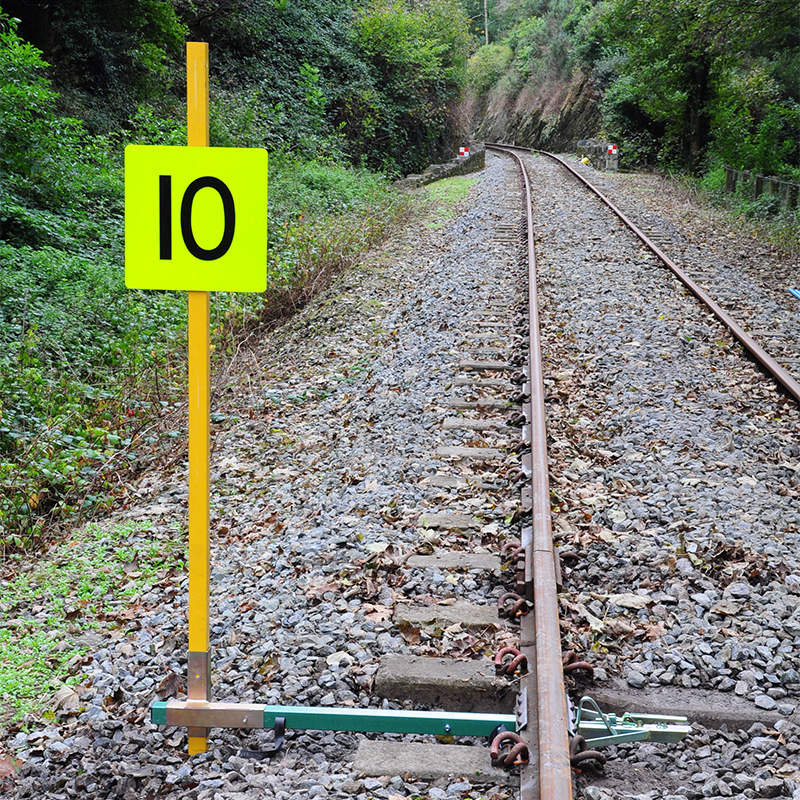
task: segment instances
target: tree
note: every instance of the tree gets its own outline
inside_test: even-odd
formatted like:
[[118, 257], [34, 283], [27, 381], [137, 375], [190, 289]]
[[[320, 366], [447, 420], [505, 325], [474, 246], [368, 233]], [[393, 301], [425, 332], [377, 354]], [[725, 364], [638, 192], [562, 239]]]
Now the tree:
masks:
[[661, 128], [666, 147], [680, 152], [690, 172], [699, 172], [712, 137], [712, 120], [722, 75], [735, 64], [740, 65], [758, 55], [770, 57], [781, 49], [795, 47], [798, 39], [798, 13], [796, 4], [787, 0], [610, 0], [603, 5], [599, 25], [603, 32], [604, 54], [617, 53], [619, 74], [606, 99], [631, 119], [639, 111]]
[[366, 149], [362, 153], [370, 164], [383, 157], [387, 165], [393, 161], [403, 170], [419, 169], [434, 157], [447, 129], [448, 105], [456, 98], [464, 80], [469, 44], [468, 23], [457, 0], [429, 0], [412, 6], [407, 0], [393, 0], [389, 3], [374, 0], [357, 18], [356, 39], [370, 68], [370, 78], [361, 95], [351, 98], [348, 137], [353, 145], [353, 135], [360, 139]]

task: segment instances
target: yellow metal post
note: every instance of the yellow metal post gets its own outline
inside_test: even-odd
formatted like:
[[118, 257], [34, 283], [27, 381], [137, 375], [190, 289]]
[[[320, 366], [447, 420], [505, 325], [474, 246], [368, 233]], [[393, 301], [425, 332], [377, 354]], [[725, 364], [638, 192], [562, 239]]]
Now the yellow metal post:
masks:
[[[209, 291], [188, 291], [188, 372], [189, 394], [189, 621], [188, 696], [190, 700], [210, 701], [209, 585], [210, 565], [209, 526], [210, 390]], [[208, 100], [208, 43], [188, 42], [187, 48], [187, 146], [209, 146]], [[190, 755], [207, 751], [207, 728], [189, 728], [188, 748]]]

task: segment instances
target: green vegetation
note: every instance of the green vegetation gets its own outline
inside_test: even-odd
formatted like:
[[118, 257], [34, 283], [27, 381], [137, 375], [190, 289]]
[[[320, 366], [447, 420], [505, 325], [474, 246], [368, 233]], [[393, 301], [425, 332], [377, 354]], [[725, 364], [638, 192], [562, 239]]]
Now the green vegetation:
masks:
[[150, 398], [145, 390], [157, 369], [167, 394], [176, 381], [169, 353], [180, 341], [180, 309], [173, 298], [122, 291], [122, 176], [113, 138], [89, 137], [79, 121], [59, 116], [55, 109], [57, 96], [49, 86], [40, 53], [17, 37], [9, 20], [0, 18], [0, 165], [0, 257], [4, 266], [0, 276], [0, 548], [19, 547], [41, 535], [41, 521], [105, 501], [109, 473], [118, 467], [138, 429], [137, 408]]
[[53, 524], [108, 508], [132, 475], [168, 451], [169, 438], [182, 435], [185, 382], [185, 299], [182, 293], [127, 291], [123, 283], [123, 148], [129, 143], [182, 145], [185, 141], [185, 70], [181, 48], [186, 38], [211, 42], [211, 143], [217, 146], [266, 146], [270, 152], [268, 290], [264, 295], [216, 294], [211, 298], [215, 359], [235, 351], [238, 336], [292, 312], [338, 271], [383, 237], [408, 212], [408, 201], [390, 192], [388, 178], [450, 154], [445, 110], [463, 81], [468, 45], [467, 24], [456, 0], [325, 3], [140, 0], [68, 0], [47, 6], [4, 1], [0, 10], [0, 363], [0, 558], [42, 543]]
[[462, 176], [457, 176], [440, 180], [426, 186], [424, 190], [424, 196], [436, 209], [436, 214], [433, 221], [427, 225], [433, 228], [440, 228], [446, 220], [455, 218], [458, 206], [466, 197], [475, 179]]
[[470, 59], [468, 70], [469, 84], [479, 92], [486, 92], [503, 80], [501, 85], [504, 92], [516, 92], [528, 81], [536, 84], [569, 76], [574, 63], [570, 55], [569, 37], [564, 25], [566, 18], [574, 11], [574, 0], [513, 0], [507, 3], [489, 2], [490, 43], [480, 47]]
[[[647, 164], [687, 173], [701, 180], [700, 186], [722, 201], [721, 185], [722, 165], [800, 181], [800, 8], [788, 0], [694, 0], [642, 2], [635, 0], [614, 0], [593, 4], [583, 1], [583, 13], [573, 18], [572, 31], [579, 62], [607, 87], [602, 101], [607, 135], [617, 139], [628, 164]], [[763, 218], [780, 211], [775, 200], [765, 197], [756, 200], [743, 196], [724, 199], [739, 214]], [[774, 224], [786, 233], [783, 242], [797, 244], [800, 209], [783, 212]]]
[[683, 0], [677, 3], [666, 0], [644, 3], [633, 0], [612, 0], [590, 10], [594, 22], [582, 31], [584, 64], [604, 71], [609, 85], [604, 101], [606, 117], [616, 130], [638, 144], [643, 158], [699, 174], [715, 163], [728, 162], [734, 167], [800, 177], [800, 13], [796, 3], [785, 0], [762, 0], [747, 3], [736, 0]]
[[[567, 81], [576, 69], [588, 75], [600, 97], [604, 130], [584, 132], [587, 137], [598, 132], [619, 143], [625, 163], [682, 172], [700, 178], [707, 189], [716, 188], [721, 164], [793, 180], [800, 180], [800, 7], [792, 0], [560, 0], [512, 0], [507, 3], [490, 3], [490, 43], [473, 54], [468, 67], [469, 84], [477, 93], [517, 94], [525, 84], [533, 88]], [[753, 216], [768, 213], [770, 204], [766, 199], [748, 203], [741, 197], [736, 208]], [[783, 224], [798, 226], [797, 212]], [[478, 13], [476, 1], [470, 5], [470, 17]]]
[[391, 173], [412, 172], [451, 153], [446, 108], [458, 95], [470, 44], [468, 25], [459, 0], [247, 0], [63, 0], [59, 3], [35, 5], [22, 0], [3, 0], [2, 9], [21, 19], [20, 34], [37, 47], [52, 64], [53, 81], [61, 96], [60, 106], [82, 120], [91, 133], [107, 134], [130, 128], [131, 111], [143, 106], [155, 109], [158, 118], [180, 118], [184, 104], [183, 41], [208, 41], [214, 100], [213, 135], [219, 145], [258, 146], [304, 158], [347, 157], [351, 162]]
[[357, 16], [357, 38], [374, 75], [371, 87], [348, 109], [356, 115], [347, 127], [351, 130], [350, 146], [370, 163], [368, 147], [377, 145], [380, 152], [379, 165], [389, 169], [393, 160], [408, 167], [405, 172], [420, 171], [440, 153], [446, 140], [448, 103], [455, 100], [463, 80], [469, 41], [466, 23], [459, 3], [452, 0], [436, 0], [415, 4], [399, 0], [388, 3], [374, 1]]
[[479, 48], [475, 54], [469, 60], [467, 68], [467, 84], [479, 94], [486, 93], [493, 87], [508, 68], [514, 56], [514, 52], [508, 44], [498, 44], [490, 43]]
[[28, 711], [41, 709], [44, 698], [63, 684], [74, 685], [77, 681], [82, 656], [91, 649], [87, 637], [93, 629], [100, 627], [119, 629], [121, 634], [134, 613], [129, 602], [148, 584], [173, 577], [179, 580], [185, 557], [185, 547], [178, 537], [165, 535], [157, 539], [143, 527], [130, 524], [105, 530], [90, 524], [72, 539], [56, 547], [30, 570], [4, 583], [0, 612], [0, 704], [4, 710], [0, 724], [19, 720]]

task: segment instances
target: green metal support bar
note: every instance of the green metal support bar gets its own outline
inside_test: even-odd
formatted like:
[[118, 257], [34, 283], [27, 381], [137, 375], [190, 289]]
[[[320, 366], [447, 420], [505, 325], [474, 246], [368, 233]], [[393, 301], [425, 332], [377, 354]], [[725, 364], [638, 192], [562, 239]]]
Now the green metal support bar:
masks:
[[489, 736], [500, 724], [512, 731], [517, 731], [517, 717], [512, 714], [491, 714], [385, 710], [379, 709], [317, 707], [184, 701], [155, 702], [150, 710], [153, 724], [188, 727], [273, 728], [277, 717], [284, 717], [286, 729], [406, 733], [463, 736]]

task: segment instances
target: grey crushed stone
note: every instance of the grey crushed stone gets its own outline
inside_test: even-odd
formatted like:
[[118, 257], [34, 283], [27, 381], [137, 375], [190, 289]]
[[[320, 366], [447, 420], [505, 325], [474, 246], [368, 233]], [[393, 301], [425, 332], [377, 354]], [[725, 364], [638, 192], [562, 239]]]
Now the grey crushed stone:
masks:
[[[581, 559], [567, 572], [561, 610], [571, 630], [568, 643], [600, 668], [597, 675], [623, 675], [634, 690], [663, 685], [731, 692], [749, 699], [755, 707], [787, 716], [773, 727], [759, 725], [748, 731], [705, 730], [698, 726], [679, 744], [633, 743], [605, 749], [610, 759], [602, 775], [585, 777], [585, 798], [756, 797], [775, 790], [789, 797], [800, 787], [800, 748], [795, 721], [800, 685], [800, 578], [798, 409], [779, 395], [770, 381], [756, 370], [727, 335], [661, 265], [594, 200], [549, 160], [530, 156], [536, 202], [539, 269], [552, 458], [551, 481], [559, 499], [553, 525], [565, 548], [577, 552]], [[795, 325], [788, 300], [743, 276], [738, 280], [751, 296], [744, 311], [758, 327]], [[720, 262], [720, 252], [693, 241], [692, 232], [673, 227], [672, 242], [694, 242], [682, 249], [685, 263], [699, 258], [722, 272], [735, 269]], [[581, 167], [622, 196], [624, 184]], [[645, 216], [660, 212], [659, 196], [648, 198]], [[616, 598], [626, 594], [645, 599], [640, 606]], [[626, 208], [638, 206], [630, 192]]]
[[[506, 522], [518, 500], [498, 475], [504, 460], [460, 466], [455, 460], [432, 456], [438, 446], [504, 447], [507, 433], [441, 428], [447, 400], [507, 399], [517, 388], [453, 385], [460, 361], [475, 357], [475, 343], [466, 332], [482, 327], [489, 302], [515, 305], [515, 245], [494, 240], [497, 223], [517, 222], [517, 214], [496, 204], [506, 193], [507, 165], [495, 158], [474, 184], [467, 207], [437, 230], [421, 220], [338, 281], [290, 323], [238, 357], [225, 385], [216, 385], [213, 414], [211, 627], [215, 700], [402, 708], [372, 695], [371, 684], [382, 653], [444, 653], [467, 635], [453, 630], [441, 639], [422, 632], [420, 644], [408, 645], [387, 617], [398, 600], [468, 601], [491, 606], [505, 588], [492, 573], [403, 567], [402, 558], [416, 550], [472, 540], [477, 552], [497, 552], [496, 542], [518, 529]], [[79, 673], [81, 709], [53, 720], [30, 719], [30, 729], [7, 743], [23, 762], [18, 798], [140, 798], [159, 795], [197, 800], [393, 797], [438, 790], [449, 796], [478, 796], [456, 776], [431, 787], [396, 773], [389, 782], [362, 781], [351, 769], [360, 733], [288, 732], [285, 751], [271, 762], [238, 758], [238, 749], [269, 746], [271, 732], [211, 731], [208, 752], [187, 759], [185, 730], [155, 728], [147, 715], [164, 677], [186, 675], [186, 575], [149, 588], [138, 598], [137, 617], [124, 631], [98, 630], [99, 640]], [[182, 535], [187, 500], [185, 461], [168, 473], [147, 476], [137, 487], [140, 501], [108, 525], [129, 519], [144, 524], [130, 536]], [[481, 523], [469, 534], [423, 529], [422, 515], [445, 512], [478, 515]], [[492, 489], [441, 488], [428, 483], [433, 475], [463, 476], [468, 471]], [[367, 558], [377, 567], [365, 576]], [[488, 792], [505, 797], [502, 786]]]

